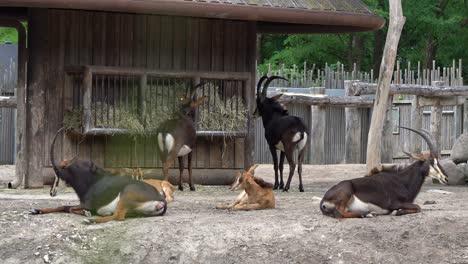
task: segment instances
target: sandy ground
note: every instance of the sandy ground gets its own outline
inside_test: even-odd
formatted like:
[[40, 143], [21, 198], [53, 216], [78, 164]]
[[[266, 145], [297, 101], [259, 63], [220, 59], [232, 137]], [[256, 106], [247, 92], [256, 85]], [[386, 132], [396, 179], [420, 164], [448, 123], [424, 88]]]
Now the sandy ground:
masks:
[[[305, 193], [298, 192], [297, 177], [293, 181], [292, 188], [289, 193], [276, 192], [277, 208], [272, 210], [241, 212], [214, 210], [215, 205], [231, 201], [237, 195], [223, 186], [199, 186], [196, 192], [176, 192], [176, 200], [170, 204], [167, 214], [161, 217], [130, 219], [123, 222], [113, 222], [97, 225], [85, 225], [81, 216], [65, 214], [29, 215], [28, 210], [32, 208], [77, 204], [76, 196], [70, 188], [64, 189], [56, 198], [49, 198], [47, 189], [33, 190], [0, 190], [0, 263], [147, 263], [413, 263], [468, 263], [468, 188], [435, 185], [427, 181], [416, 201], [422, 208], [422, 213], [397, 217], [392, 215], [372, 218], [339, 220], [323, 216], [313, 196], [321, 197], [328, 188], [341, 180], [361, 176], [364, 172], [364, 165], [335, 165], [331, 166], [304, 166]], [[269, 180], [273, 179], [271, 165], [262, 165], [257, 170], [257, 175]], [[13, 170], [2, 165], [0, 169], [0, 184], [10, 180]], [[451, 193], [431, 192], [435, 189], [440, 189]], [[436, 203], [424, 205], [427, 200]]]

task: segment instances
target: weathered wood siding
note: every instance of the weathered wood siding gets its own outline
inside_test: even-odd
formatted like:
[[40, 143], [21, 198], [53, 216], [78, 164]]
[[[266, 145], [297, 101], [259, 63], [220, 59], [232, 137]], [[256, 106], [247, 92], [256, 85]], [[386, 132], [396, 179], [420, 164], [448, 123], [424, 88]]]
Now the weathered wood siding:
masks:
[[[62, 126], [64, 112], [72, 107], [77, 95], [71, 85], [66, 85], [65, 67], [76, 65], [93, 65], [139, 67], [179, 71], [224, 71], [255, 72], [247, 51], [249, 44], [248, 32], [251, 24], [247, 22], [152, 15], [110, 13], [67, 10], [49, 10], [45, 11], [48, 28], [48, 62], [45, 116], [46, 123], [44, 135], [43, 162], [44, 166], [51, 166], [48, 151], [55, 132]], [[91, 159], [101, 166], [110, 167], [156, 167], [160, 165], [155, 153], [155, 140], [150, 138], [139, 138], [136, 143], [124, 136], [88, 137], [80, 144], [66, 137], [58, 140], [56, 148], [57, 158], [70, 158], [76, 154], [81, 158]], [[244, 168], [244, 138], [222, 140], [199, 137], [194, 155], [194, 168]]]

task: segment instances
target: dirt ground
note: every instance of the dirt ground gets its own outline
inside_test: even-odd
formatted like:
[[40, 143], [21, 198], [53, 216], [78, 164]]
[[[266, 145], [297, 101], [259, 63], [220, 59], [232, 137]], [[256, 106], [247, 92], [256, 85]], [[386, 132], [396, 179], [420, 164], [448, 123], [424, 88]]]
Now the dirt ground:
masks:
[[[464, 263], [468, 263], [468, 187], [451, 187], [433, 184], [428, 179], [416, 200], [422, 207], [422, 213], [397, 217], [393, 215], [372, 218], [339, 220], [323, 216], [320, 211], [315, 197], [320, 197], [333, 185], [341, 180], [361, 176], [364, 172], [364, 165], [332, 165], [328, 166], [304, 166], [305, 193], [298, 192], [297, 176], [293, 180], [292, 188], [289, 193], [276, 192], [277, 209], [245, 212], [216, 210], [215, 205], [231, 201], [238, 193], [227, 191], [227, 186], [197, 186], [197, 192], [176, 192], [175, 201], [169, 205], [167, 215], [160, 217], [130, 219], [123, 222], [110, 222], [105, 224], [85, 225], [81, 216], [65, 214], [29, 215], [28, 210], [35, 208], [77, 204], [76, 196], [70, 188], [63, 189], [55, 199], [48, 196], [48, 190], [8, 190], [3, 187], [0, 192], [0, 263], [214, 263]], [[261, 165], [255, 173], [269, 181], [273, 180], [271, 165]], [[14, 169], [3, 165], [0, 169], [0, 184], [10, 181]], [[423, 205], [428, 200], [436, 203]]]

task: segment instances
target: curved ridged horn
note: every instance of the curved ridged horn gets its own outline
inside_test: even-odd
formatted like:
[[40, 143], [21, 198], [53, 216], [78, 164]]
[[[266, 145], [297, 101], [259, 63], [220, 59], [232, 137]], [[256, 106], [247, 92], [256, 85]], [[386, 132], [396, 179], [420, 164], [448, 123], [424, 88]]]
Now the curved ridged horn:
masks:
[[406, 129], [418, 134], [425, 140], [428, 145], [430, 152], [432, 156], [436, 156], [437, 154], [437, 153], [434, 146], [432, 142], [432, 140], [428, 134], [427, 133], [426, 135], [427, 131], [425, 131], [426, 133], [422, 133], [421, 131], [415, 130], [414, 129], [401, 126], [397, 126], [400, 128]]
[[263, 76], [259, 79], [259, 80], [257, 84], [257, 98], [261, 98], [261, 94], [259, 93], [261, 93], [260, 89], [261, 90], [262, 83], [267, 79], [269, 78], [265, 75]]
[[206, 84], [208, 82], [204, 82], [200, 83], [196, 85], [190, 89], [190, 93], [189, 97], [186, 98], [193, 98], [194, 94], [195, 95], [198, 88]]
[[278, 76], [272, 76], [265, 82], [262, 92], [262, 97], [266, 97], [267, 93], [267, 88], [268, 90], [269, 85], [273, 80], [277, 79], [281, 79], [286, 81], [288, 82], [290, 81], [286, 79], [286, 78]]

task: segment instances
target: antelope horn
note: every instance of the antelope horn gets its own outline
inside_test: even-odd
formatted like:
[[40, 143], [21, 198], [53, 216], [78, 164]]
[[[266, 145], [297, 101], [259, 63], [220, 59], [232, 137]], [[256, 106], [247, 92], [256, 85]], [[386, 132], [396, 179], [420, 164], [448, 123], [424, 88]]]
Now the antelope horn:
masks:
[[261, 98], [262, 97], [260, 93], [261, 93], [261, 86], [263, 82], [267, 79], [269, 78], [265, 75], [263, 76], [259, 79], [259, 80], [257, 84], [257, 98]]
[[203, 86], [208, 82], [203, 82], [201, 83], [200, 83], [196, 85], [192, 88], [190, 90], [190, 94], [188, 98], [192, 98], [196, 93], [196, 91], [199, 87]]
[[413, 132], [420, 135], [426, 142], [428, 145], [430, 152], [433, 157], [436, 157], [437, 153], [431, 139], [428, 134], [424, 133], [420, 132], [422, 131], [414, 130], [414, 129], [401, 126], [398, 127], [401, 128], [402, 128]]
[[282, 77], [278, 76], [271, 76], [266, 82], [263, 87], [262, 96], [262, 97], [266, 97], [267, 93], [267, 88], [268, 90], [269, 85], [273, 80], [277, 79], [281, 79], [289, 82], [288, 80]]

